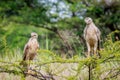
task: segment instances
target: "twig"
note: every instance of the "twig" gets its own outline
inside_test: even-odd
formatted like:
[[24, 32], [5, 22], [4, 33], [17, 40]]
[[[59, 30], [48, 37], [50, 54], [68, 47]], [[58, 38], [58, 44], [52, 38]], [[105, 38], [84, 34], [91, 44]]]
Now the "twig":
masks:
[[[120, 74], [120, 68], [118, 67], [119, 68], [115, 68], [109, 71], [108, 74], [101, 80], [105, 80], [108, 79], [113, 78]], [[114, 72], [116, 72], [114, 73], [114, 75], [107, 77], [108, 75], [112, 73], [113, 72]], [[117, 72], [114, 71], [117, 70], [119, 71], [115, 71]]]
[[111, 55], [113, 56], [108, 57], [102, 61], [102, 63], [107, 61], [107, 60], [111, 59], [115, 57], [115, 55]]
[[55, 80], [53, 77], [53, 75], [52, 77], [50, 73], [48, 76], [42, 74], [41, 72], [34, 69], [29, 68], [31, 69], [29, 70], [35, 71], [33, 72], [37, 73], [37, 75], [31, 74], [27, 74], [30, 75], [36, 78], [44, 80], [50, 79]]

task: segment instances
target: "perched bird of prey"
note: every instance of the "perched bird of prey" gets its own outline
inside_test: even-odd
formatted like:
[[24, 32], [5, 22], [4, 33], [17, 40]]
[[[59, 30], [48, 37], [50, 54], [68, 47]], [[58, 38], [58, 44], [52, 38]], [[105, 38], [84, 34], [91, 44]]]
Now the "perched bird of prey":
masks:
[[24, 62], [26, 61], [33, 60], [37, 53], [38, 47], [39, 49], [39, 44], [37, 40], [38, 38], [38, 34], [34, 32], [32, 32], [31, 35], [31, 37], [27, 43], [24, 48], [24, 51], [23, 60], [20, 64], [24, 66], [25, 67], [27, 67], [27, 72], [30, 65], [27, 63], [25, 64]]
[[[88, 49], [88, 53], [87, 56], [89, 57], [92, 52], [95, 56], [97, 54], [97, 50], [100, 50], [100, 37], [101, 33], [97, 26], [96, 26], [92, 20], [92, 18], [88, 17], [86, 17], [85, 20], [86, 26], [84, 30], [84, 39], [86, 40], [86, 44]], [[100, 54], [98, 52], [98, 54], [100, 58]]]

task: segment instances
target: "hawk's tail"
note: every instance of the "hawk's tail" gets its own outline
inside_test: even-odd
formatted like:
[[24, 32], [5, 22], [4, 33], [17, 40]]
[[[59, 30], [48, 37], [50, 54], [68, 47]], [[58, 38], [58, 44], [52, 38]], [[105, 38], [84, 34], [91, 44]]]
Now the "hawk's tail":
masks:
[[[100, 50], [100, 40], [98, 40], [98, 47], [97, 48], [99, 52]], [[100, 53], [98, 52], [99, 57], [101, 57]]]

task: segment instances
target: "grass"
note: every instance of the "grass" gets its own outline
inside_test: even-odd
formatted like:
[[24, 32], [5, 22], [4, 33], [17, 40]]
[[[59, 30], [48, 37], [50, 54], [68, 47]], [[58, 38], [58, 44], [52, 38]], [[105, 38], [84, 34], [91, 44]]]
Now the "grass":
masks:
[[[117, 42], [113, 43], [108, 41], [105, 46], [103, 50], [100, 51], [102, 57], [99, 59], [95, 57], [86, 58], [82, 56], [76, 55], [71, 58], [67, 59], [68, 58], [62, 58], [58, 55], [55, 53], [51, 51], [42, 49], [38, 50], [38, 53], [36, 57], [32, 63], [31, 61], [31, 69], [38, 74], [37, 75], [37, 77], [41, 78], [41, 75], [44, 80], [44, 77], [48, 79], [49, 78], [51, 78], [51, 80], [88, 80], [89, 70], [89, 65], [91, 65], [91, 71], [92, 73], [90, 74], [92, 80], [120, 80], [120, 75], [119, 77], [120, 72], [120, 68], [119, 61], [120, 56], [119, 54], [120, 50], [117, 50], [120, 48], [119, 46], [119, 42]], [[13, 51], [7, 51], [3, 54], [0, 55], [0, 80], [25, 80], [24, 76], [23, 78], [23, 73], [21, 72], [25, 69], [18, 64], [22, 61], [22, 55], [23, 55], [21, 50], [19, 49], [17, 49]], [[27, 79], [26, 80], [40, 80], [36, 78], [36, 76], [29, 76], [25, 78]], [[113, 46], [111, 49], [111, 45]]]

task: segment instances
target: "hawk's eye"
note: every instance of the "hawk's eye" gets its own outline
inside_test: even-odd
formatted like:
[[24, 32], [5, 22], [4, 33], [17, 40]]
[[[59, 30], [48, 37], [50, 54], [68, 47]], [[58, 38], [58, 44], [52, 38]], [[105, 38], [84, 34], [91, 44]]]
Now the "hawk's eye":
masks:
[[91, 22], [90, 18], [88, 21]]
[[35, 36], [37, 35], [32, 35]]

